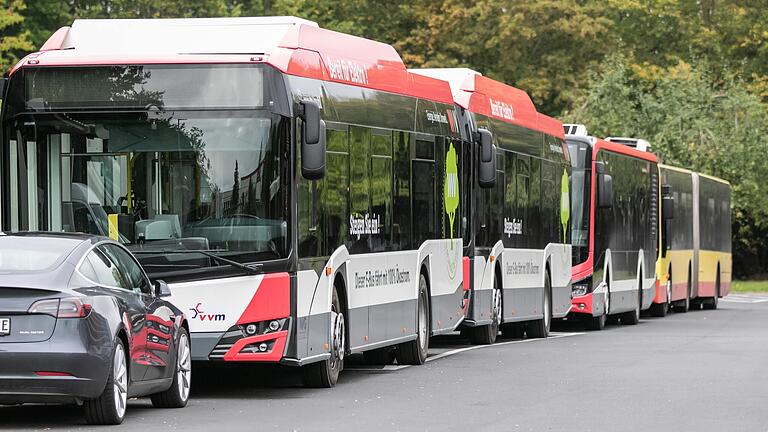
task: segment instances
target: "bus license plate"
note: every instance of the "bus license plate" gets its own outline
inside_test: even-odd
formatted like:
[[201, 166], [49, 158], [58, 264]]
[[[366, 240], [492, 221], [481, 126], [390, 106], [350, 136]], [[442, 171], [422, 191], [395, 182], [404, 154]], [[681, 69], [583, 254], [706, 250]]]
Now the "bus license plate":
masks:
[[0, 318], [0, 336], [2, 336], [10, 334], [10, 318]]

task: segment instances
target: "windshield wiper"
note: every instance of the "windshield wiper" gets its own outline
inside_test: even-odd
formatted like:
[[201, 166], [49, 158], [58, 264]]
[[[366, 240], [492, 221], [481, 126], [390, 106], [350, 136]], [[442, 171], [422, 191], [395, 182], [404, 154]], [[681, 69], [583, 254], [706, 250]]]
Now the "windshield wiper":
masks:
[[237, 261], [219, 256], [207, 250], [176, 250], [173, 249], [169, 250], [141, 250], [131, 251], [135, 254], [199, 254], [209, 257], [215, 261], [241, 269], [250, 274], [262, 274], [261, 268], [262, 264], [248, 265], [244, 264]]

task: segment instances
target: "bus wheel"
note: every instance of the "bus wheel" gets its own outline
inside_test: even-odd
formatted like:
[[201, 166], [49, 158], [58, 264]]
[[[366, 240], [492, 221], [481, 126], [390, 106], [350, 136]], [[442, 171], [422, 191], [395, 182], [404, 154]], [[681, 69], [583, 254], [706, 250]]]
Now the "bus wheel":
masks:
[[686, 299], [685, 297], [684, 301], [680, 305], [675, 307], [675, 312], [685, 313], [689, 311], [691, 307], [691, 282], [689, 277]]
[[302, 372], [304, 385], [308, 387], [321, 388], [328, 388], [333, 387], [337, 383], [340, 371], [343, 370], [345, 352], [346, 348], [346, 326], [344, 312], [341, 307], [336, 287], [334, 287], [331, 309], [331, 326], [330, 357], [326, 360], [310, 364], [302, 367]]
[[491, 324], [476, 327], [471, 329], [470, 340], [473, 344], [486, 345], [495, 343], [499, 330], [500, 325], [503, 315], [503, 302], [500, 278], [496, 277], [494, 283], [491, 306], [492, 306], [491, 315], [492, 320]]
[[666, 302], [661, 304], [652, 303], [651, 310], [651, 314], [655, 317], [664, 317], [668, 314], [671, 309], [671, 287], [672, 285], [671, 278], [669, 278], [666, 283]]
[[543, 316], [541, 319], [534, 321], [527, 325], [527, 329], [526, 333], [529, 338], [545, 338], [548, 336], [552, 320], [551, 301], [551, 285], [549, 273], [547, 272], [545, 279], [545, 284], [543, 292], [543, 305], [542, 303]]
[[417, 336], [416, 340], [409, 341], [398, 345], [396, 355], [398, 364], [419, 365], [424, 364], [426, 360], [428, 351], [430, 331], [429, 310], [429, 300], [427, 288], [427, 282], [424, 273], [421, 272], [419, 282], [419, 292], [417, 306], [417, 326], [416, 330]]
[[587, 317], [585, 326], [587, 330], [603, 330], [607, 322], [608, 318], [610, 303], [610, 294], [609, 287], [606, 287], [605, 301], [605, 305], [604, 310], [602, 315], [595, 317]]
[[642, 283], [640, 282], [639, 284], [637, 300], [637, 305], [635, 309], [631, 311], [625, 313], [620, 317], [622, 325], [635, 325], [639, 323], [642, 304]]
[[718, 305], [718, 301], [720, 294], [720, 276], [719, 271], [716, 278], [716, 292], [714, 293], [714, 297], [705, 300], [703, 304], [703, 308], [707, 310], [713, 310], [717, 309]]

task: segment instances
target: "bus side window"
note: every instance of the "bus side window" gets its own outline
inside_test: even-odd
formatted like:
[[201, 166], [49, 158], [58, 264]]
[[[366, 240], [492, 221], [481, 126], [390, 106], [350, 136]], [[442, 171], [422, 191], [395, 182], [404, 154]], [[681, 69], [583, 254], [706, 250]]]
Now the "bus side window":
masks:
[[[529, 231], [528, 224], [533, 222], [527, 217], [530, 215], [529, 211], [530, 177], [530, 157], [517, 155], [517, 172], [516, 191], [517, 205], [516, 218], [522, 222], [522, 232], [525, 233]], [[526, 243], [522, 240], [515, 245], [518, 247], [525, 247]]]
[[[541, 159], [535, 158], [531, 158], [530, 185], [528, 213], [528, 218], [530, 222], [537, 221], [536, 225], [540, 224], [541, 219]], [[543, 229], [535, 228], [533, 223], [529, 223], [524, 230], [529, 246], [534, 246], [541, 243], [541, 239], [543, 235]]]
[[393, 223], [392, 232], [393, 244], [392, 246], [394, 250], [405, 250], [411, 248], [411, 152], [411, 135], [405, 132], [398, 132], [395, 139], [394, 158], [394, 184]]
[[372, 218], [378, 218], [381, 224], [379, 235], [371, 235], [371, 251], [379, 251], [390, 250], [391, 246], [390, 236], [392, 235], [392, 186], [393, 180], [392, 133], [388, 131], [376, 131], [371, 138], [371, 167], [370, 190]]
[[336, 248], [345, 243], [348, 233], [349, 207], [349, 167], [348, 134], [347, 130], [327, 130], [326, 141], [327, 148], [326, 159], [326, 174], [323, 180], [320, 195], [321, 220], [319, 226], [324, 230], [323, 236], [325, 255], [331, 255]]
[[412, 162], [412, 175], [413, 193], [412, 198], [413, 224], [413, 247], [418, 248], [425, 240], [434, 239], [436, 234], [435, 186], [434, 138], [420, 138], [415, 140], [415, 158]]

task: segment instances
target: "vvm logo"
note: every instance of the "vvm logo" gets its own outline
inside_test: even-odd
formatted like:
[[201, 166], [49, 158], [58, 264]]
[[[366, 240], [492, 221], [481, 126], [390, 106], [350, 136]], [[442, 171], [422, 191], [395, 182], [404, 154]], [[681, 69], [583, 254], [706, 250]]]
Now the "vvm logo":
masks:
[[202, 303], [198, 303], [195, 307], [189, 309], [192, 313], [190, 319], [195, 320], [193, 319], [198, 319], [203, 322], [208, 321], [212, 322], [213, 321], [226, 321], [226, 314], [211, 314], [205, 313], [202, 309]]

